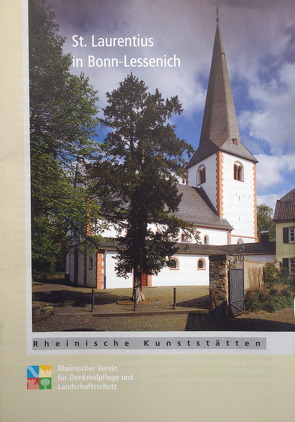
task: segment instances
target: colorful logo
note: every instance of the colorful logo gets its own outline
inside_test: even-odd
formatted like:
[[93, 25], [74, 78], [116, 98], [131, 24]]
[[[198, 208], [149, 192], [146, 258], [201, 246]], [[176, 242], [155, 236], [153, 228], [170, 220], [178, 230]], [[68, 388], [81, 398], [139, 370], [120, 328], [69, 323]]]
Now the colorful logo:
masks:
[[52, 389], [52, 369], [51, 365], [35, 365], [31, 366], [27, 366], [27, 389], [29, 390]]

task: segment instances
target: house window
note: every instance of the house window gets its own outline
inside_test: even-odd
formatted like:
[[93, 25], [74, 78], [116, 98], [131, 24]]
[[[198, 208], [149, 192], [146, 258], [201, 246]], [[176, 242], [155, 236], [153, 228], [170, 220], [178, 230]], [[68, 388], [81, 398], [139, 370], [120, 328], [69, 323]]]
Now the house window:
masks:
[[197, 265], [197, 269], [200, 270], [204, 270], [206, 268], [205, 261], [203, 258], [200, 258], [198, 261]]
[[208, 235], [204, 235], [204, 238], [203, 243], [205, 244], [209, 244], [209, 236]]
[[290, 228], [289, 231], [289, 243], [294, 243], [295, 241], [295, 228]]
[[234, 179], [238, 181], [244, 181], [244, 169], [242, 164], [238, 162], [235, 162], [234, 165]]
[[295, 227], [284, 227], [283, 230], [283, 243], [295, 243]]
[[179, 260], [177, 258], [173, 257], [168, 261], [168, 264], [167, 264], [170, 270], [174, 270], [179, 269]]
[[295, 274], [295, 258], [293, 257], [289, 258], [283, 258], [282, 263], [283, 267], [287, 269], [290, 275], [291, 274]]
[[197, 173], [197, 185], [198, 185], [202, 184], [206, 182], [206, 169], [204, 165], [202, 165], [198, 168]]

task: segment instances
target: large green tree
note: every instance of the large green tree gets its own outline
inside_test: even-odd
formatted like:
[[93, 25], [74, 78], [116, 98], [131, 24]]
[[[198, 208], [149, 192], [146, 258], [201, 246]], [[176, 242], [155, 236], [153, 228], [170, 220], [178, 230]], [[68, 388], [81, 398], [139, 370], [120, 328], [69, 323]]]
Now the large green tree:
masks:
[[[58, 33], [58, 27], [54, 20], [55, 16], [51, 7], [43, 0], [29, 0], [29, 70], [30, 104], [30, 140], [31, 162], [31, 199], [32, 221], [32, 249], [33, 269], [37, 271], [54, 271], [63, 268], [67, 249], [69, 245], [69, 233], [76, 233], [75, 239], [82, 239], [85, 234], [86, 221], [89, 214], [89, 206], [93, 208], [90, 215], [97, 216], [97, 207], [86, 202], [88, 194], [81, 184], [78, 190], [73, 188], [75, 168], [74, 161], [79, 154], [90, 158], [95, 149], [93, 139], [98, 122], [97, 117], [97, 100], [96, 93], [84, 75], [77, 76], [70, 74], [71, 56], [63, 53], [62, 48], [65, 40]], [[81, 235], [77, 236], [78, 231]]]
[[265, 204], [261, 204], [257, 206], [257, 217], [258, 233], [258, 237], [260, 241], [261, 239], [261, 233], [264, 232], [268, 232], [269, 234], [269, 240], [274, 241], [275, 239], [275, 224], [272, 218], [273, 213], [273, 209]]
[[190, 233], [194, 232], [194, 228], [175, 216], [181, 199], [177, 186], [177, 177], [185, 177], [185, 155], [192, 153], [192, 147], [176, 136], [174, 127], [170, 122], [172, 116], [182, 114], [181, 106], [176, 96], [169, 99], [163, 99], [158, 90], [152, 95], [143, 81], [131, 74], [120, 83], [119, 88], [107, 94], [108, 105], [104, 109], [104, 125], [111, 129], [103, 143], [100, 158], [92, 168], [92, 177], [95, 181], [94, 192], [98, 193], [101, 205], [109, 220], [116, 224], [120, 231], [116, 269], [118, 275], [126, 277], [132, 272], [134, 289], [133, 296], [134, 302], [145, 298], [142, 293], [142, 274], [157, 274], [177, 249], [176, 241], [180, 228]]

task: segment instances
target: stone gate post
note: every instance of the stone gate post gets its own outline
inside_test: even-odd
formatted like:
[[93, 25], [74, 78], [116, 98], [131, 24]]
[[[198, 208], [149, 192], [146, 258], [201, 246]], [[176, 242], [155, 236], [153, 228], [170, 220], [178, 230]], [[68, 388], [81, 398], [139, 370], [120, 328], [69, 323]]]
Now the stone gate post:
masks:
[[226, 255], [214, 255], [209, 257], [209, 285], [210, 307], [210, 311], [214, 314], [219, 317], [228, 317], [229, 303], [228, 278], [228, 267], [229, 257]]

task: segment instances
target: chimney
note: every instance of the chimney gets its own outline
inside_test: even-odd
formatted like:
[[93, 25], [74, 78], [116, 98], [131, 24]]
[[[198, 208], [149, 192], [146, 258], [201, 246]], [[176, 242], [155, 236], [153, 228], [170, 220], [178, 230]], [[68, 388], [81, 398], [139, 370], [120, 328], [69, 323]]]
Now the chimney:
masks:
[[261, 231], [260, 235], [261, 243], [262, 243], [264, 244], [269, 243], [269, 231]]

